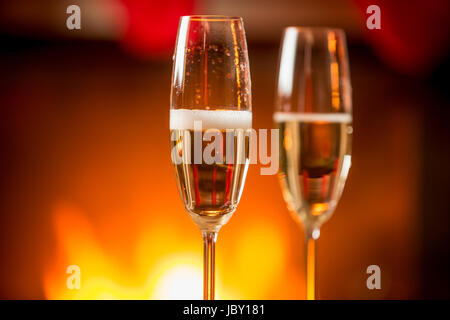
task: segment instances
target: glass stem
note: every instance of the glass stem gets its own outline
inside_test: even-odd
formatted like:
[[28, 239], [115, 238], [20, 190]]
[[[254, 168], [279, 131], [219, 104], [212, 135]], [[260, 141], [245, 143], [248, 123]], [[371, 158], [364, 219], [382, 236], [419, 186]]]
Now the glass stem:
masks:
[[308, 227], [306, 230], [306, 300], [313, 300], [317, 299], [316, 276], [316, 252], [317, 240], [320, 234], [319, 229], [315, 228], [310, 229]]
[[214, 300], [215, 290], [215, 244], [217, 236], [217, 232], [202, 232], [204, 247], [204, 263], [203, 278], [204, 276], [203, 285], [203, 300]]

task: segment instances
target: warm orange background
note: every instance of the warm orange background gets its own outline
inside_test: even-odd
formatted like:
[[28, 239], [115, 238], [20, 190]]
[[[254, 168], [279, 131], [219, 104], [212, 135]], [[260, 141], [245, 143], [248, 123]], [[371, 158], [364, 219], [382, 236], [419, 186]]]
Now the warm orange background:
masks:
[[[134, 299], [202, 298], [202, 244], [200, 232], [185, 211], [178, 194], [170, 159], [169, 136], [169, 101], [171, 66], [170, 54], [147, 60], [135, 57], [112, 42], [95, 40], [51, 41], [44, 42], [7, 36], [9, 47], [0, 57], [2, 75], [0, 92], [2, 144], [0, 298], [97, 299], [107, 298]], [[408, 78], [389, 69], [355, 36], [349, 36], [349, 51], [353, 85], [354, 127], [352, 166], [344, 192], [334, 216], [323, 227], [318, 246], [318, 275], [319, 297], [325, 299], [419, 298], [427, 295], [423, 292], [424, 272], [424, 248], [431, 245], [424, 237], [425, 203], [431, 199], [423, 191], [423, 183], [434, 174], [424, 169], [424, 153], [438, 155], [440, 150], [429, 145], [430, 134], [424, 129], [432, 127], [436, 139], [443, 139], [449, 132], [429, 124], [443, 117], [426, 107], [445, 106], [448, 102], [425, 78]], [[217, 297], [224, 299], [304, 299], [304, 231], [290, 218], [283, 200], [276, 176], [261, 176], [257, 165], [251, 165], [240, 205], [231, 220], [219, 233], [216, 251]], [[263, 41], [250, 23], [249, 49], [253, 90], [253, 115], [255, 128], [271, 128], [278, 47], [278, 41]], [[370, 291], [366, 286], [366, 268], [373, 264], [380, 265], [382, 274], [382, 289]], [[81, 266], [81, 290], [68, 290], [66, 268], [70, 265]]]

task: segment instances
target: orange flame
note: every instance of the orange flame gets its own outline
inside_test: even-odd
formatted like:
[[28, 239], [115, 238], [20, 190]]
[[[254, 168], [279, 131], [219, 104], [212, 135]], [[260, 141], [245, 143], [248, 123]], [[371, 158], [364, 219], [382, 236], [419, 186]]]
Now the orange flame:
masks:
[[[104, 236], [104, 224], [94, 228], [94, 224], [83, 213], [72, 206], [65, 204], [56, 207], [53, 215], [57, 246], [56, 252], [44, 276], [44, 287], [46, 298], [51, 299], [202, 299], [202, 256], [200, 236], [191, 243], [175, 237], [167, 237], [168, 226], [154, 225], [151, 230], [139, 230], [143, 235], [130, 250], [135, 250], [134, 254], [126, 255], [103, 244], [100, 236]], [[285, 252], [281, 235], [267, 223], [260, 223], [248, 228], [238, 239], [239, 248], [234, 254], [235, 261], [225, 261], [221, 255], [217, 256], [216, 271], [216, 299], [238, 299], [255, 298], [268, 291], [274, 286], [278, 279], [279, 270], [284, 268]], [[68, 289], [67, 280], [71, 275], [65, 272], [69, 265], [79, 265], [81, 284], [80, 289]], [[267, 253], [272, 253], [271, 259], [265, 259], [266, 264], [262, 267], [252, 268], [262, 257], [267, 257]], [[224, 287], [222, 280], [223, 273], [232, 286]], [[122, 263], [131, 256], [131, 263]], [[219, 252], [223, 247], [219, 243]], [[171, 242], [166, 239], [174, 238]], [[226, 272], [231, 266], [230, 272]]]

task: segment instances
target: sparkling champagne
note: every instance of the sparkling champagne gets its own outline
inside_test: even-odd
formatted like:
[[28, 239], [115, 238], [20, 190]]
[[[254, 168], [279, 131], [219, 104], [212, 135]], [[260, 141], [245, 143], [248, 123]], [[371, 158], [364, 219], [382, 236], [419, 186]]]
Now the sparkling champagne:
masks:
[[[247, 111], [213, 110], [196, 110], [178, 109], [171, 111], [171, 143], [172, 155], [179, 193], [190, 216], [201, 228], [215, 228], [224, 225], [235, 211], [241, 196], [249, 163], [249, 130], [251, 126], [251, 112]], [[216, 142], [216, 148], [212, 149], [211, 142]]]
[[280, 132], [280, 169], [279, 176], [284, 199], [287, 203], [289, 210], [307, 226], [319, 226], [332, 214], [341, 195], [351, 163], [350, 149], [351, 143], [352, 128], [351, 124], [352, 120], [351, 115], [340, 113], [290, 113], [276, 112], [273, 117]]

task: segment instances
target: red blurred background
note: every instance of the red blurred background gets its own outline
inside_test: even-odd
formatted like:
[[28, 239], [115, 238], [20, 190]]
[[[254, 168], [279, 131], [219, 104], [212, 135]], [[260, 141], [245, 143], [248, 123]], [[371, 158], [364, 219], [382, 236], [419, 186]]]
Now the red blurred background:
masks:
[[[343, 196], [333, 217], [323, 227], [318, 248], [318, 275], [319, 297], [323, 299], [376, 299], [449, 298], [450, 234], [450, 206], [447, 199], [450, 186], [450, 116], [448, 86], [449, 46], [448, 1], [398, 1], [188, 0], [78, 0], [0, 1], [0, 70], [1, 146], [0, 169], [0, 299], [109, 299], [201, 298], [201, 238], [198, 229], [190, 220], [177, 193], [169, 152], [169, 99], [172, 56], [179, 16], [190, 14], [222, 14], [243, 16], [247, 33], [253, 88], [254, 128], [271, 128], [278, 47], [283, 27], [290, 25], [330, 26], [343, 28], [348, 36], [353, 89], [354, 131], [352, 166]], [[304, 234], [290, 217], [283, 201], [276, 176], [260, 176], [258, 166], [251, 166], [242, 199], [233, 219], [220, 231], [217, 247], [218, 298], [247, 299], [304, 299]], [[373, 264], [381, 266], [382, 290], [367, 290], [366, 267]], [[381, 30], [366, 30], [366, 7], [377, 3], [381, 9]], [[69, 290], [66, 286], [66, 267], [73, 264], [80, 266], [82, 278], [81, 290]], [[68, 30], [66, 9], [72, 3], [81, 7], [81, 30]]]

